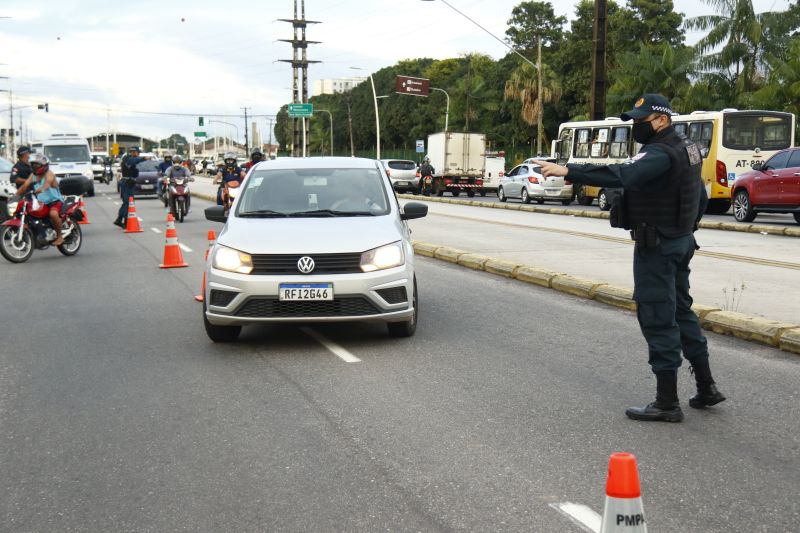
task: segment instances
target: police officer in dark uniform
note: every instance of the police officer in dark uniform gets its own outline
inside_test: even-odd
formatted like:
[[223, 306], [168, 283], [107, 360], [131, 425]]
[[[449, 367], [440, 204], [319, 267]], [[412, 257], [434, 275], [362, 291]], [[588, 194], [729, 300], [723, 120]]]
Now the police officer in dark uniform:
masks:
[[711, 373], [706, 339], [691, 306], [693, 301], [689, 293], [689, 265], [697, 246], [693, 234], [709, 200], [701, 176], [702, 157], [698, 148], [692, 141], [675, 131], [671, 122], [672, 109], [667, 98], [657, 94], [645, 94], [635, 104], [633, 109], [621, 115], [622, 120], [633, 120], [632, 132], [634, 140], [644, 146], [638, 154], [624, 163], [607, 165], [569, 164], [565, 167], [538, 161], [545, 176], [565, 176], [572, 182], [594, 186], [621, 188], [625, 191], [614, 200], [611, 217], [612, 226], [629, 229], [635, 242], [634, 259], [634, 299], [637, 303], [637, 318], [649, 349], [649, 362], [657, 380], [656, 400], [646, 406], [627, 408], [626, 415], [634, 420], [680, 422], [683, 418], [677, 393], [677, 372], [682, 362], [681, 354], [691, 363], [698, 391], [688, 402], [692, 408], [703, 408], [717, 404], [727, 399], [718, 391]]
[[121, 228], [125, 228], [127, 223], [129, 198], [133, 196], [135, 191], [136, 178], [139, 174], [137, 165], [146, 159], [139, 156], [140, 150], [138, 146], [134, 146], [129, 149], [128, 154], [123, 157], [121, 163], [120, 168], [122, 176], [120, 180], [120, 194], [122, 202], [116, 219], [113, 223]]
[[13, 165], [10, 177], [11, 183], [15, 184], [18, 190], [27, 180], [33, 170], [29, 163], [31, 152], [30, 146], [20, 146], [17, 150], [18, 161]]

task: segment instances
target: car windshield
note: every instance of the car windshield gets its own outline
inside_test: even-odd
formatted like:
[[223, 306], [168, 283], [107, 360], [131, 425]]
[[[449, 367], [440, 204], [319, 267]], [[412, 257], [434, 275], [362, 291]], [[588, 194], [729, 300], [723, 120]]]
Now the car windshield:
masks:
[[416, 170], [416, 164], [412, 161], [389, 161], [387, 166], [391, 169], [400, 170]]
[[90, 162], [90, 154], [87, 146], [83, 145], [53, 145], [49, 146], [44, 146], [43, 151], [45, 156], [47, 156], [51, 163], [65, 163], [86, 162]]
[[255, 171], [248, 179], [237, 209], [237, 216], [295, 216], [300, 217], [323, 216], [380, 216], [390, 213], [388, 196], [382, 182], [381, 174], [377, 168], [320, 168], [316, 169], [272, 169]]
[[146, 160], [137, 164], [137, 169], [141, 172], [150, 172], [158, 170], [158, 162], [154, 160]]
[[723, 128], [723, 144], [726, 148], [741, 150], [753, 150], [757, 148], [768, 151], [785, 149], [790, 146], [791, 138], [791, 122], [789, 114], [779, 114], [752, 113], [748, 114], [725, 114]]

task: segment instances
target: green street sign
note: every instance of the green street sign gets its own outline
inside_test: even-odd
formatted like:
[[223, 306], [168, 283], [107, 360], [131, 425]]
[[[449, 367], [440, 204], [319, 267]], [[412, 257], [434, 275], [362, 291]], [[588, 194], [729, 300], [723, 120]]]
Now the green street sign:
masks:
[[207, 136], [206, 132], [202, 131], [198, 131], [194, 132], [194, 134], [195, 137], [205, 137]]
[[313, 104], [309, 103], [293, 103], [288, 105], [288, 116], [291, 118], [309, 118], [313, 116]]

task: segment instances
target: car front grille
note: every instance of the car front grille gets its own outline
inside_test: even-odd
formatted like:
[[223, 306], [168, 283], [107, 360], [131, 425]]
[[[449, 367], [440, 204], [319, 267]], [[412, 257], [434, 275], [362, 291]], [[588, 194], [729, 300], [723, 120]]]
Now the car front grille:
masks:
[[398, 304], [403, 303], [408, 301], [406, 288], [402, 286], [401, 287], [397, 287], [377, 290], [376, 292], [389, 304]]
[[230, 304], [231, 301], [235, 298], [238, 293], [237, 292], [214, 289], [212, 289], [210, 293], [209, 304], [215, 306], [224, 307]]
[[250, 298], [235, 311], [234, 316], [248, 318], [302, 318], [360, 316], [377, 315], [381, 312], [368, 299], [362, 296], [354, 296], [352, 297], [343, 297], [330, 301], [280, 301], [276, 298], [260, 297]]
[[[360, 263], [361, 259], [361, 253], [345, 253], [341, 254], [307, 254], [315, 261], [315, 269], [309, 274], [338, 274], [361, 273]], [[291, 255], [252, 255], [253, 270], [250, 274], [263, 275], [300, 274], [297, 264], [300, 259], [306, 255], [295, 254]]]
[[64, 174], [56, 174], [57, 178], [63, 179], [80, 178], [84, 178], [86, 177], [82, 174], [78, 173], [68, 173]]

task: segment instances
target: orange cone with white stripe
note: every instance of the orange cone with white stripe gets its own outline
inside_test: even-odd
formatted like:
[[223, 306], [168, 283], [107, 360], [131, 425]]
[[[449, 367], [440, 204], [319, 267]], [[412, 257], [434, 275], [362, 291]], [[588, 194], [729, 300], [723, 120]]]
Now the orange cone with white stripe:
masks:
[[81, 220], [77, 223], [83, 225], [87, 224], [90, 224], [88, 217], [88, 213], [86, 209], [86, 205], [84, 201], [82, 196], [81, 195], [79, 203], [79, 207], [82, 212], [83, 216]]
[[166, 238], [163, 259], [163, 263], [158, 266], [161, 268], [172, 268], [187, 267], [188, 265], [183, 259], [181, 250], [177, 236], [177, 232], [172, 214], [167, 214]]
[[126, 226], [124, 233], [133, 233], [142, 232], [138, 217], [137, 218], [135, 207], [134, 197], [129, 197], [128, 214]]
[[[205, 258], [206, 262], [207, 262], [210, 251], [213, 247], [215, 243], [216, 237], [216, 233], [212, 230], [208, 230], [208, 240], [209, 242], [208, 247], [205, 253]], [[203, 302], [206, 286], [206, 270], [204, 265], [202, 284], [201, 289], [201, 293], [195, 296], [195, 300], [199, 302]]]
[[606, 498], [600, 533], [647, 533], [642, 501], [637, 465], [635, 455], [628, 453], [613, 453], [610, 459], [606, 489]]

